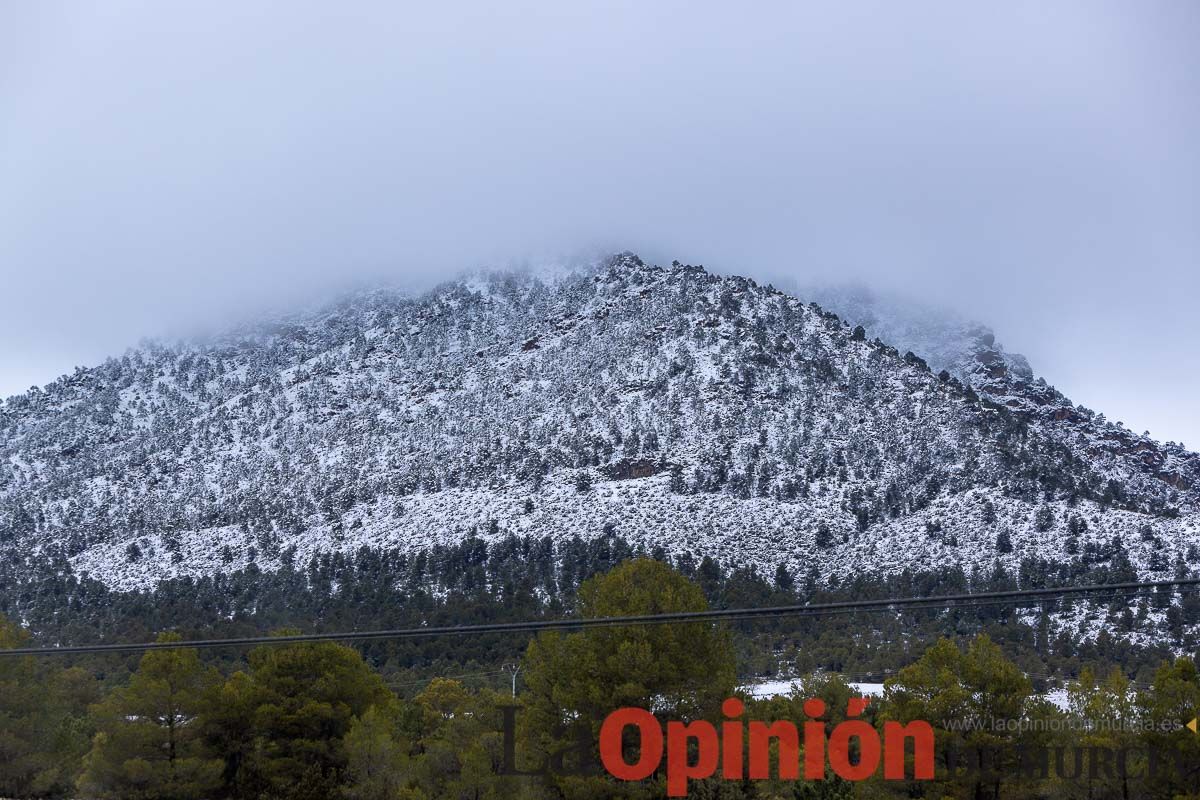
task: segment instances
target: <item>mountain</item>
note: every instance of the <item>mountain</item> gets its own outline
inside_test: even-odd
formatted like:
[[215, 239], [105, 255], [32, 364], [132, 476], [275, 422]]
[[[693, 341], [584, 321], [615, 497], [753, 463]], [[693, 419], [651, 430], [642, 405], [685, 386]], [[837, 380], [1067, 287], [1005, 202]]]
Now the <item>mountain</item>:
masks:
[[[1035, 373], [1026, 356], [1006, 351], [989, 327], [944, 308], [935, 307], [894, 292], [878, 291], [859, 285], [807, 287], [803, 294], [848, 321], [850, 325], [862, 325], [867, 335], [877, 337], [901, 351], [911, 351], [921, 356], [935, 373], [945, 372], [987, 399], [1030, 417], [1038, 417], [1039, 411], [1049, 408], [1056, 419], [1080, 422], [1085, 417], [1103, 423], [1105, 418], [1084, 407], [1072, 408], [1072, 402]], [[1181, 444], [1169, 443], [1165, 449], [1147, 435], [1135, 437], [1120, 423], [1107, 427], [1104, 438], [1115, 438], [1157, 472], [1159, 478], [1180, 488], [1192, 484], [1174, 467], [1173, 456], [1189, 454]]]
[[965, 384], [984, 391], [1006, 377], [1016, 382], [1031, 383], [1035, 381], [1034, 371], [1024, 355], [1006, 352], [989, 327], [963, 317], [948, 309], [936, 307], [899, 294], [851, 284], [838, 286], [805, 286], [798, 294], [839, 315], [851, 325], [862, 325], [869, 337], [878, 338], [903, 352], [911, 351], [921, 356], [935, 373], [945, 370]]
[[561, 539], [615, 533], [636, 545], [770, 570], [816, 571], [827, 579], [956, 564], [967, 570], [1018, 569], [1030, 558], [1074, 564], [1111, 563], [1143, 576], [1165, 576], [1200, 563], [1200, 455], [1135, 434], [1069, 401], [983, 334], [964, 356], [929, 352], [937, 368], [812, 303], [738, 276], [717, 276], [692, 265], [653, 266], [626, 252], [590, 269], [546, 275], [477, 274], [415, 297], [387, 289], [358, 293], [317, 312], [282, 318], [205, 342], [151, 343], [0, 405], [0, 556], [13, 564], [67, 569], [118, 589], [147, 588], [168, 577], [209, 575], [254, 566], [268, 572], [331, 550], [350, 554], [365, 546], [406, 550], [459, 542], [472, 534], [493, 542], [515, 534]]

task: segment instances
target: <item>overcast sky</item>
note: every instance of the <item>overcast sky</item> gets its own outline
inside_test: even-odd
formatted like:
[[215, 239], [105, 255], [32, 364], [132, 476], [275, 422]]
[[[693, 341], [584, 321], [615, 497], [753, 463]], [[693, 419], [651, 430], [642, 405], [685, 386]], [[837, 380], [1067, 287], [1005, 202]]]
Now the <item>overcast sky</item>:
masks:
[[120, 352], [140, 338], [209, 326], [267, 301], [288, 302], [335, 291], [350, 279], [425, 284], [467, 266], [595, 248], [633, 249], [654, 260], [681, 260], [763, 278], [784, 276], [804, 282], [850, 279], [907, 290], [979, 318], [1070, 397], [1133, 427], [1200, 448], [1200, 322], [1200, 2], [825, 3], [581, 2], [507, 3], [37, 3], [0, 4], [0, 397]]

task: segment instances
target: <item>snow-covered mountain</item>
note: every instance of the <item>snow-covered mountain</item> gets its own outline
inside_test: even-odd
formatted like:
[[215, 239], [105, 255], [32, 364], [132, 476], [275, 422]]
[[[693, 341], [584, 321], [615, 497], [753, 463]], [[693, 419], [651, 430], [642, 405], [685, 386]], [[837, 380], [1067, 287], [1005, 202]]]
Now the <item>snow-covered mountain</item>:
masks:
[[876, 290], [862, 285], [849, 284], [837, 286], [822, 285], [802, 288], [798, 294], [839, 315], [851, 325], [862, 325], [870, 338], [878, 338], [903, 352], [910, 351], [920, 355], [936, 373], [945, 370], [966, 384], [981, 388], [1006, 377], [1016, 382], [1032, 383], [1035, 378], [1034, 371], [1025, 356], [1007, 352], [988, 326], [965, 318], [949, 309], [937, 307], [894, 292]]
[[819, 306], [740, 277], [720, 277], [684, 264], [658, 268], [624, 253], [594, 268], [552, 275], [480, 274], [416, 297], [383, 290], [357, 294], [327, 308], [200, 343], [151, 344], [3, 403], [0, 417], [0, 557], [19, 561], [67, 557], [74, 569], [119, 588], [147, 587], [168, 576], [207, 574], [254, 564], [269, 571], [286, 559], [370, 545], [409, 548], [462, 539], [471, 529], [487, 540], [513, 533], [590, 537], [612, 530], [633, 542], [772, 569], [782, 561], [799, 572], [815, 564], [825, 575], [919, 569], [951, 563], [988, 569], [998, 560], [1015, 570], [1022, 558], [1125, 560], [1142, 575], [1167, 575], [1182, 561], [1200, 563], [1200, 455], [1135, 434], [1064, 398], [985, 334], [951, 353], [924, 345], [937, 369], [888, 341], [922, 342], [874, 322], [855, 328]]

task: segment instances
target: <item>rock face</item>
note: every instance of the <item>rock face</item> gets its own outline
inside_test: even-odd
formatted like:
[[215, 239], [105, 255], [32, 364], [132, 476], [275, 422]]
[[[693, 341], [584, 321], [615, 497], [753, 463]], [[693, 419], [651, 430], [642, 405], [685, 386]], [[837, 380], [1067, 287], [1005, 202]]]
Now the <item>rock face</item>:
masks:
[[[912, 570], [951, 562], [984, 569], [998, 560], [1016, 569], [1022, 557], [1069, 558], [1069, 546], [1110, 553], [1114, 539], [1140, 573], [1158, 574], [1195, 551], [1200, 456], [1132, 433], [1064, 399], [982, 328], [966, 337], [970, 345], [917, 350], [912, 337], [887, 340], [864, 319], [865, 336], [824, 308], [743, 278], [715, 276], [693, 266], [657, 267], [624, 253], [594, 268], [550, 277], [476, 275], [414, 298], [385, 290], [359, 294], [312, 315], [280, 320], [209, 342], [149, 345], [8, 401], [0, 409], [0, 558], [15, 564], [54, 561], [118, 587], [145, 587], [167, 576], [207, 574], [253, 564], [270, 571], [284, 559], [365, 546], [415, 548], [480, 535], [596, 536], [606, 529], [643, 544], [772, 569], [781, 562], [799, 570], [815, 563], [823, 573]], [[1003, 553], [995, 548], [999, 527], [1009, 532]]]

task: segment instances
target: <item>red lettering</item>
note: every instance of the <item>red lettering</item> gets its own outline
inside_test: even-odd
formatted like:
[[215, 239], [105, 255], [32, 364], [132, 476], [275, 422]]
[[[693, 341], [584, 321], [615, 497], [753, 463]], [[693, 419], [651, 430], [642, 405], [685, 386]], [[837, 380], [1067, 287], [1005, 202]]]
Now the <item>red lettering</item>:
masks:
[[779, 780], [797, 780], [799, 775], [799, 734], [795, 724], [788, 721], [778, 721], [769, 726], [761, 721], [752, 721], [749, 725], [749, 778], [754, 779], [769, 779], [770, 739], [774, 738], [778, 740], [778, 760]]
[[[836, 774], [844, 779], [852, 781], [861, 781], [873, 775], [879, 765], [881, 754], [880, 736], [874, 727], [865, 721], [856, 720], [843, 722], [834, 727], [829, 738], [828, 755], [830, 766]], [[852, 738], [859, 739], [859, 758], [857, 764], [851, 764], [849, 756], [849, 743]]]
[[[809, 780], [823, 780], [825, 776], [825, 723], [817, 721], [804, 722], [805, 778]], [[813, 698], [804, 702], [803, 706], [804, 712], [809, 717], [818, 718], [826, 713], [826, 704], [820, 698]]]
[[910, 737], [913, 741], [914, 759], [914, 780], [932, 780], [934, 776], [934, 756], [935, 746], [933, 729], [927, 721], [917, 720], [905, 725], [892, 721], [884, 722], [884, 779], [904, 780], [905, 776], [906, 742]]
[[[722, 755], [723, 778], [737, 780], [743, 778], [743, 726], [740, 720], [723, 722], [721, 735]], [[723, 714], [727, 717], [740, 717], [744, 712], [744, 705], [738, 698], [727, 698], [722, 705]]]
[[[615, 777], [622, 780], [635, 781], [647, 778], [657, 769], [662, 759], [663, 747], [663, 735], [659, 722], [650, 712], [643, 709], [626, 707], [617, 710], [608, 715], [601, 727], [599, 745], [601, 761], [606, 770]], [[640, 736], [640, 751], [638, 761], [632, 764], [625, 762], [623, 740], [625, 728], [632, 725], [638, 728]]]
[[[719, 758], [719, 744], [716, 728], [707, 721], [699, 720], [688, 724], [672, 721], [667, 724], [667, 795], [673, 797], [681, 797], [687, 795], [687, 783], [690, 778], [709, 778], [716, 770]], [[689, 763], [689, 740], [697, 742], [697, 758], [694, 764]]]

